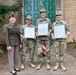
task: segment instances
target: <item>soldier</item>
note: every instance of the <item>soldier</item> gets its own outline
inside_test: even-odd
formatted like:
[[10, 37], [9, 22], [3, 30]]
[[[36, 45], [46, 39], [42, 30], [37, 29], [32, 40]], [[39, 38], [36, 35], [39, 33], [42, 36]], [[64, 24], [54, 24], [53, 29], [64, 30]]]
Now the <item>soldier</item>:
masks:
[[24, 65], [27, 51], [29, 50], [30, 55], [29, 53], [30, 62], [30, 66], [33, 68], [36, 66], [33, 64], [34, 52], [35, 48], [34, 50], [34, 43], [35, 39], [29, 39], [31, 38], [27, 39], [29, 38], [26, 39], [24, 36], [24, 28], [27, 27], [36, 27], [30, 23], [32, 23], [32, 16], [28, 15], [26, 19], [26, 23], [23, 27], [22, 25], [21, 32], [21, 34], [23, 46], [23, 48], [21, 56], [21, 69], [24, 69]]
[[19, 45], [21, 49], [22, 45], [21, 44], [20, 34], [20, 30], [19, 27], [15, 24], [16, 22], [16, 17], [12, 14], [9, 18], [10, 23], [9, 23], [5, 25], [4, 25], [3, 29], [4, 27], [3, 32], [4, 30], [4, 35], [7, 47], [8, 53], [8, 58], [10, 70], [13, 75], [14, 75], [18, 74], [16, 72], [17, 70], [17, 72], [21, 70], [18, 69], [18, 65], [19, 61], [18, 59], [19, 55], [18, 57], [19, 51]]
[[[51, 28], [52, 26], [51, 26], [51, 22], [50, 19], [46, 18], [46, 10], [44, 8], [40, 10], [40, 15], [41, 15], [41, 18], [37, 20], [37, 24], [36, 24], [36, 35], [38, 37], [37, 44], [38, 45], [37, 54], [38, 54], [38, 66], [37, 66], [37, 69], [39, 70], [41, 67], [42, 64], [41, 64], [41, 61], [44, 55], [46, 57], [46, 67], [48, 71], [50, 69], [50, 32], [51, 32]], [[39, 23], [44, 23], [45, 24], [45, 23], [48, 23], [48, 35], [47, 36], [38, 36], [38, 25]], [[42, 52], [42, 47], [44, 43], [44, 47], [43, 48], [46, 49], [44, 53]], [[44, 47], [45, 47], [45, 48]]]
[[[56, 64], [54, 68], [55, 72], [59, 67], [63, 70], [66, 71], [66, 69], [64, 65], [64, 56], [67, 44], [67, 40], [66, 42], [68, 35], [69, 37], [70, 33], [68, 27], [67, 22], [63, 21], [62, 18], [62, 12], [61, 11], [57, 11], [56, 13], [56, 17], [57, 21], [53, 23], [52, 31], [53, 29], [52, 34], [52, 39], [54, 40], [54, 44], [55, 56], [55, 60]], [[61, 24], [65, 25], [65, 32], [66, 36], [64, 38], [56, 39], [54, 35], [54, 26], [57, 25], [58, 25]]]

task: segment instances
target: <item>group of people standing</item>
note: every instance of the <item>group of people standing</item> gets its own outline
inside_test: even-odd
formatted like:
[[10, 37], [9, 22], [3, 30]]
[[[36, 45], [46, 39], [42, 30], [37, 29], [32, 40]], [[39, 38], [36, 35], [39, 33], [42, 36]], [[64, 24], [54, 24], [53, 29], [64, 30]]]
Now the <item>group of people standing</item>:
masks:
[[[40, 14], [41, 18], [37, 20], [36, 25], [32, 25], [32, 16], [28, 15], [26, 18], [26, 24], [21, 27], [21, 30], [16, 24], [16, 17], [13, 15], [10, 16], [9, 19], [10, 22], [8, 24], [4, 25], [4, 34], [7, 47], [8, 53], [8, 58], [10, 71], [13, 75], [17, 75], [17, 72], [20, 71], [19, 67], [18, 63], [19, 65], [19, 59], [18, 61], [19, 55], [19, 48], [22, 48], [21, 57], [21, 66], [20, 64], [21, 69], [24, 69], [25, 67], [25, 61], [27, 52], [29, 49], [29, 57], [30, 61], [29, 63], [32, 68], [35, 68], [35, 65], [33, 61], [34, 57], [35, 45], [35, 39], [25, 38], [24, 35], [24, 28], [27, 27], [35, 27], [35, 32], [37, 40], [37, 50], [36, 48], [37, 53], [38, 61], [37, 59], [38, 64], [36, 68], [37, 68], [38, 71], [41, 67], [42, 65], [41, 61], [42, 61], [44, 57], [46, 60], [46, 69], [49, 70], [50, 70], [51, 66], [50, 68], [50, 55], [51, 57], [50, 50], [50, 36], [52, 36], [53, 44], [54, 51], [55, 55], [55, 60], [56, 64], [54, 68], [55, 72], [58, 68], [60, 68], [65, 71], [66, 71], [66, 69], [64, 65], [64, 57], [67, 46], [67, 41], [66, 41], [68, 37], [70, 34], [70, 32], [68, 28], [67, 22], [63, 21], [62, 18], [62, 13], [61, 11], [57, 11], [56, 14], [56, 22], [55, 22], [52, 24], [50, 20], [51, 19], [46, 18], [46, 10], [44, 8], [40, 10]], [[61, 24], [65, 25], [65, 32], [66, 36], [63, 38], [56, 39], [54, 35], [54, 26], [59, 24]], [[40, 23], [43, 24], [47, 23], [48, 25], [48, 35], [44, 36], [38, 36], [38, 26]]]

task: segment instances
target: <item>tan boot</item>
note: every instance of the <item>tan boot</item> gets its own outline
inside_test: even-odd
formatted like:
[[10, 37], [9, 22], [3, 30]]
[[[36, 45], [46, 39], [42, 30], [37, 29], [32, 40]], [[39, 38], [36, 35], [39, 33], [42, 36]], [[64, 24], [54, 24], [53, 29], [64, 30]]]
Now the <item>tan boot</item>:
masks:
[[21, 69], [23, 70], [25, 68], [23, 62], [21, 65]]
[[55, 71], [59, 68], [59, 62], [56, 62], [56, 64], [54, 68], [54, 72]]
[[47, 61], [46, 66], [47, 70], [51, 70], [49, 69], [51, 68], [49, 63]]
[[35, 64], [34, 66], [33, 62], [30, 62], [30, 66], [33, 68], [35, 68]]
[[63, 71], [66, 71], [66, 69], [63, 63], [64, 62], [60, 62], [60, 66]]
[[41, 67], [41, 62], [40, 62], [37, 67], [37, 69], [38, 71]]

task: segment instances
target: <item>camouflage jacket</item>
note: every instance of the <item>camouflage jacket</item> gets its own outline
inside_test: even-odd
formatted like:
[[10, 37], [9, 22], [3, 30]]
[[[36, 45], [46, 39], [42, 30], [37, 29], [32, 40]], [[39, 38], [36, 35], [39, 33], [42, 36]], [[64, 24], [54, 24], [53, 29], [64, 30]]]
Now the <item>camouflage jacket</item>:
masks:
[[[51, 35], [54, 36], [54, 26], [60, 24], [66, 25], [65, 26], [65, 33], [68, 37], [70, 35], [70, 31], [68, 25], [66, 21], [64, 21], [56, 22], [58, 21], [54, 22], [52, 26], [52, 30]], [[64, 39], [55, 39], [58, 40], [66, 40]]]
[[[21, 37], [24, 36], [24, 28], [27, 27], [35, 27], [35, 26], [31, 24], [32, 25], [28, 25], [26, 24], [22, 26], [20, 30], [21, 34]], [[33, 40], [35, 39], [30, 39], [29, 37], [29, 39], [27, 38], [26, 40]], [[26, 41], [22, 39], [22, 42]]]
[[[48, 23], [48, 32], [51, 32], [52, 31], [52, 27], [50, 19], [46, 18], [44, 19], [38, 19], [36, 25], [36, 32], [38, 32], [38, 24], [41, 23]], [[46, 40], [50, 39], [50, 37], [44, 36], [39, 36], [38, 39], [41, 40]]]

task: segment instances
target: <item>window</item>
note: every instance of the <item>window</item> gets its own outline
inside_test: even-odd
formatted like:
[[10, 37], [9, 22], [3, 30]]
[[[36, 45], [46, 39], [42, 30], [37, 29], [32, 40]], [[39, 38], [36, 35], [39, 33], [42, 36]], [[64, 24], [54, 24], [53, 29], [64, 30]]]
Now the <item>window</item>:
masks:
[[56, 0], [56, 10], [59, 11], [63, 11], [63, 0]]

